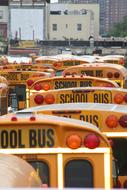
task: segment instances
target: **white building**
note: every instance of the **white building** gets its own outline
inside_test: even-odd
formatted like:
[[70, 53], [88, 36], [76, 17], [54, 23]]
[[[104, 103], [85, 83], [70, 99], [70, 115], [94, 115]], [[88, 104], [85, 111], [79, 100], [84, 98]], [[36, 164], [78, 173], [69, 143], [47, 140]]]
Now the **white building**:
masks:
[[30, 1], [15, 0], [11, 0], [10, 3], [9, 8], [10, 16], [10, 28], [9, 26], [10, 34], [10, 38], [14, 39], [16, 37], [21, 40], [43, 40], [45, 36], [45, 5], [43, 0], [38, 1], [34, 1], [28, 0]]
[[8, 23], [8, 6], [0, 6], [0, 36], [5, 37], [3, 38], [7, 38], [8, 34], [7, 35]]
[[99, 5], [97, 4], [61, 4], [55, 3], [49, 5], [47, 11], [47, 39], [52, 40], [67, 40], [65, 39], [72, 40], [88, 40], [90, 36], [93, 36], [95, 40], [96, 39], [97, 39], [99, 35]]

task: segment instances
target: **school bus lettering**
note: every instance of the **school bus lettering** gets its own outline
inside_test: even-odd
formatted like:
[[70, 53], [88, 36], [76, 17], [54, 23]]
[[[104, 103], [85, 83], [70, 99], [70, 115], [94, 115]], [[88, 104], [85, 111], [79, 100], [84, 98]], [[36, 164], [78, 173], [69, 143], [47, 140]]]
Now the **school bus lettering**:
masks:
[[65, 61], [67, 62], [63, 62], [63, 66], [73, 66], [73, 62], [69, 62]]
[[103, 71], [101, 70], [81, 70], [81, 74], [85, 74], [91, 76], [99, 77], [103, 77]]
[[99, 119], [98, 115], [81, 115], [80, 114], [79, 119], [84, 121], [89, 122], [97, 126], [98, 128], [99, 126]]
[[83, 93], [81, 94], [60, 94], [60, 101], [59, 99], [60, 103], [68, 103], [72, 102], [70, 103], [77, 102], [88, 102], [88, 94]]
[[57, 89], [66, 88], [77, 87], [77, 82], [75, 81], [55, 81], [55, 89]]
[[8, 147], [13, 148], [24, 148], [25, 146], [22, 141], [23, 140], [22, 137], [22, 131], [20, 130], [17, 131], [13, 130], [9, 131], [11, 132], [4, 130], [2, 132], [1, 130], [0, 137], [0, 147], [3, 148], [10, 148]]
[[[0, 148], [5, 148], [3, 149], [10, 148], [28, 148], [26, 147], [34, 148], [41, 147], [39, 148], [48, 147], [53, 147], [55, 143], [55, 137], [54, 130], [50, 128], [48, 129], [30, 129], [27, 131], [26, 132], [21, 129], [15, 130], [13, 129], [9, 131], [7, 130], [2, 130], [0, 133]], [[25, 132], [28, 135], [27, 142], [25, 142], [24, 138]]]
[[92, 81], [80, 81], [80, 87], [85, 87], [92, 86], [92, 84], [93, 86]]
[[95, 92], [93, 96], [95, 97], [93, 97], [94, 101], [94, 103], [110, 103], [110, 98], [109, 93], [103, 93], [97, 94]]
[[13, 73], [10, 73], [6, 74], [2, 74], [0, 75], [4, 77], [8, 80], [18, 80], [17, 74]]
[[31, 129], [29, 133], [29, 142], [30, 148], [34, 148], [38, 146], [41, 147], [45, 147], [45, 146], [49, 147], [53, 147], [54, 145], [54, 131], [51, 129], [46, 130], [44, 129], [40, 130], [42, 129], [34, 130], [36, 129]]
[[95, 76], [98, 77], [103, 77], [103, 71], [101, 70], [95, 70]]
[[93, 70], [82, 70], [81, 73], [82, 74], [84, 75], [85, 74], [89, 76], [94, 76], [94, 74]]
[[21, 80], [27, 80], [29, 78], [29, 74], [21, 74]]

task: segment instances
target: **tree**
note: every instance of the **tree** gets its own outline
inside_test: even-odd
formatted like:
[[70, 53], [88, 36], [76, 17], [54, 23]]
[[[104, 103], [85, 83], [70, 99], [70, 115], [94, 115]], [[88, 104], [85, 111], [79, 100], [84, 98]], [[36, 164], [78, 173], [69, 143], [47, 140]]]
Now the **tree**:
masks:
[[127, 35], [127, 17], [126, 15], [123, 19], [123, 21], [115, 24], [114, 25], [113, 27], [108, 34], [108, 36], [121, 37], [126, 37]]

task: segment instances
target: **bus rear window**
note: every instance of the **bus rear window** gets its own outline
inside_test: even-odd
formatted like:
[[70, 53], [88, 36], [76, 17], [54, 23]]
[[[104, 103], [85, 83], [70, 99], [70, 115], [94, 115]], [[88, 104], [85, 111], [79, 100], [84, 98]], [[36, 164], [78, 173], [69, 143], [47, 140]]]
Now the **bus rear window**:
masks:
[[72, 160], [68, 162], [65, 167], [65, 187], [91, 187], [92, 189], [93, 185], [93, 168], [91, 164], [88, 160]]
[[28, 164], [29, 162], [32, 166], [37, 172], [41, 179], [43, 184], [47, 184], [48, 188], [50, 186], [49, 179], [49, 168], [47, 164], [47, 163], [40, 161], [28, 161]]

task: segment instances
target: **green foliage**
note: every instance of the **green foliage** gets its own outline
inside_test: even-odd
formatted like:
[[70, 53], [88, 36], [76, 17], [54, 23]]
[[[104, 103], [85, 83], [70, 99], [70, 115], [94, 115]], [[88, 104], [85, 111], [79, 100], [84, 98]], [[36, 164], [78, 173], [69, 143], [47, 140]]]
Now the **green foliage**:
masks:
[[123, 21], [115, 24], [114, 25], [110, 32], [109, 31], [108, 36], [121, 37], [126, 37], [127, 35], [127, 17], [126, 15], [123, 19]]

